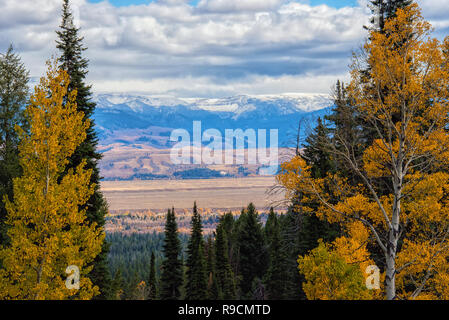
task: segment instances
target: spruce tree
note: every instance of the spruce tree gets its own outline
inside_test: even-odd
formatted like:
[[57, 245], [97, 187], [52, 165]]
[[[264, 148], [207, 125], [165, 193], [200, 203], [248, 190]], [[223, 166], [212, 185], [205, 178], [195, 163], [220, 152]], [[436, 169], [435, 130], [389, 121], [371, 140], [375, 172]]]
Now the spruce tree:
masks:
[[0, 245], [7, 245], [7, 238], [5, 221], [6, 211], [3, 200], [6, 196], [9, 200], [13, 200], [13, 179], [21, 175], [22, 171], [19, 161], [18, 142], [19, 139], [14, 126], [18, 125], [25, 129], [24, 107], [28, 100], [28, 87], [29, 73], [25, 68], [19, 56], [15, 54], [12, 45], [11, 45], [5, 54], [0, 54], [0, 157]]
[[206, 263], [204, 257], [204, 242], [202, 234], [202, 229], [201, 216], [199, 215], [196, 202], [194, 204], [191, 224], [192, 228], [187, 250], [187, 255], [188, 255], [186, 264], [187, 268], [186, 277], [187, 275], [186, 292], [186, 300], [203, 300], [207, 299], [207, 284]]
[[[77, 149], [70, 159], [66, 172], [72, 168], [76, 168], [83, 160], [87, 162], [86, 168], [92, 170], [91, 183], [95, 184], [95, 192], [87, 201], [83, 207], [86, 209], [88, 221], [91, 223], [95, 222], [99, 228], [103, 228], [107, 211], [107, 204], [100, 190], [100, 175], [98, 166], [98, 162], [101, 158], [101, 154], [96, 150], [98, 142], [97, 134], [94, 129], [95, 124], [92, 119], [96, 104], [91, 101], [91, 86], [85, 83], [85, 79], [88, 72], [88, 60], [81, 55], [87, 49], [83, 44], [83, 37], [78, 36], [80, 29], [74, 25], [73, 17], [68, 0], [63, 0], [62, 19], [59, 31], [56, 31], [58, 38], [56, 42], [61, 55], [59, 59], [60, 67], [68, 73], [70, 78], [69, 91], [77, 90], [77, 96], [76, 102], [78, 111], [83, 111], [85, 119], [89, 119], [90, 125], [87, 131], [87, 137]], [[101, 294], [97, 298], [102, 299], [106, 299], [111, 283], [111, 279], [107, 264], [108, 244], [104, 242], [101, 253], [95, 259], [90, 277], [94, 285], [99, 286]]]
[[398, 9], [407, 7], [414, 2], [411, 0], [371, 0], [369, 3], [369, 7], [373, 14], [373, 16], [370, 21], [372, 25], [371, 27], [365, 27], [368, 29], [374, 29], [380, 32], [383, 32], [385, 24], [386, 19], [394, 17]]
[[272, 300], [280, 300], [284, 299], [286, 279], [285, 257], [285, 253], [281, 245], [280, 230], [279, 222], [277, 217], [274, 213], [270, 212], [270, 218], [271, 222], [270, 231], [271, 234], [269, 239], [270, 263], [264, 281], [268, 298]]
[[[344, 94], [339, 83], [337, 83], [337, 95], [336, 106], [334, 110], [338, 109], [336, 118], [329, 116], [329, 119], [334, 120], [334, 125], [330, 129], [319, 117], [317, 126], [311, 134], [307, 137], [304, 152], [304, 157], [311, 168], [312, 177], [317, 178], [324, 178], [328, 174], [333, 174], [337, 172], [346, 172], [347, 170], [343, 165], [338, 163], [333, 155], [326, 148], [331, 142], [330, 136], [337, 134], [340, 137], [346, 137], [347, 142], [356, 140], [353, 127], [355, 124], [351, 113], [346, 104], [339, 101], [344, 99]], [[305, 254], [316, 247], [320, 238], [326, 241], [333, 241], [339, 233], [338, 227], [320, 219], [316, 215], [316, 211], [319, 207], [319, 203], [303, 199], [301, 194], [298, 194], [298, 203], [291, 213], [292, 215], [298, 210], [300, 214], [293, 220], [296, 225], [297, 235], [296, 239], [298, 254]], [[304, 213], [303, 207], [307, 207], [311, 209]]]
[[215, 263], [216, 265], [215, 256], [215, 250], [214, 243], [210, 235], [207, 240], [206, 249], [205, 251], [206, 255], [206, 271], [208, 283], [207, 286], [207, 296], [208, 300], [219, 300], [222, 296], [218, 286]]
[[326, 127], [321, 118], [318, 118], [317, 125], [314, 130], [306, 139], [306, 147], [303, 154], [304, 159], [306, 159], [308, 163], [313, 164], [312, 173], [314, 177], [321, 177], [332, 171], [334, 167], [329, 152], [326, 152], [324, 146], [329, 143], [329, 136], [330, 130]]
[[150, 266], [149, 283], [148, 281], [149, 293], [149, 299], [151, 300], [155, 300], [157, 297], [157, 288], [156, 275], [155, 256], [153, 251], [151, 254]]
[[163, 300], [176, 300], [180, 298], [180, 288], [183, 283], [183, 266], [182, 261], [180, 258], [181, 248], [174, 209], [168, 211], [166, 218], [165, 229], [165, 236], [163, 248], [164, 258], [162, 265], [162, 270], [160, 282], [161, 282], [160, 291], [160, 298]]
[[228, 256], [229, 263], [235, 275], [239, 274], [238, 273], [238, 267], [239, 253], [237, 239], [238, 235], [239, 223], [234, 218], [233, 213], [229, 212], [220, 217], [219, 223], [223, 228], [223, 232], [225, 232], [225, 236], [227, 240]]
[[261, 223], [257, 212], [253, 204], [250, 202], [245, 213], [239, 218], [242, 219], [238, 234], [239, 254], [239, 270], [242, 277], [240, 286], [241, 292], [243, 298], [248, 298], [252, 288], [253, 280], [257, 277], [262, 278], [266, 270], [267, 262], [268, 259], [264, 241], [264, 237]]
[[[351, 173], [347, 167], [344, 160], [334, 154], [331, 155], [329, 151], [323, 151], [328, 148], [329, 144], [333, 144], [336, 149], [341, 151], [346, 148], [350, 148], [353, 154], [357, 156], [361, 156], [366, 146], [372, 142], [374, 132], [370, 130], [364, 129], [365, 125], [363, 118], [361, 118], [356, 109], [352, 104], [346, 93], [346, 88], [344, 83], [337, 81], [336, 87], [334, 93], [334, 107], [331, 114], [325, 117], [327, 124], [326, 136], [316, 141], [312, 140], [305, 149], [320, 149], [322, 154], [316, 160], [311, 162], [315, 165], [328, 161], [332, 157], [332, 172], [339, 172], [346, 175], [351, 175]], [[354, 183], [359, 183], [360, 180], [352, 175], [351, 180]], [[323, 172], [323, 174], [315, 177], [324, 177], [327, 172]]]
[[269, 212], [268, 217], [265, 224], [264, 231], [265, 241], [268, 246], [271, 242], [271, 239], [273, 235], [276, 221], [277, 220], [277, 216], [274, 211], [273, 207], [271, 207]]
[[299, 243], [299, 232], [301, 215], [295, 205], [292, 205], [284, 216], [280, 220], [280, 236], [282, 249], [286, 256], [284, 263], [285, 276], [284, 277], [285, 286], [284, 295], [284, 299], [289, 300], [297, 300], [305, 298], [305, 296], [302, 292], [301, 283], [301, 279], [297, 267], [298, 269], [297, 259], [300, 251], [298, 241]]
[[219, 299], [231, 300], [236, 298], [236, 285], [233, 272], [231, 266], [229, 262], [226, 232], [223, 225], [219, 224], [216, 229], [215, 251], [216, 265], [215, 267], [216, 271], [216, 278], [218, 285]]
[[284, 271], [283, 280], [284, 278], [284, 290], [283, 299], [290, 300], [302, 300], [306, 298], [302, 288], [302, 278], [298, 272], [298, 265], [297, 260], [299, 255], [303, 255], [317, 246], [319, 239], [325, 239], [325, 241], [332, 241], [339, 235], [339, 231], [338, 227], [330, 224], [319, 219], [314, 212], [308, 213], [303, 207], [308, 207], [316, 210], [318, 204], [303, 199], [299, 192], [285, 215], [278, 217], [280, 232], [280, 243], [284, 257], [281, 259]]

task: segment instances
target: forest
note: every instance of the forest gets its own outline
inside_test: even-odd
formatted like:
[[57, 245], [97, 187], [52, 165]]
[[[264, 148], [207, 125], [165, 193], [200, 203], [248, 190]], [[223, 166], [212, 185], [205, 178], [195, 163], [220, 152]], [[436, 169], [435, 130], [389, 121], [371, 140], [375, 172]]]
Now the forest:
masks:
[[[168, 208], [162, 230], [145, 233], [105, 232], [108, 210], [107, 202], [100, 189], [101, 175], [98, 165], [102, 155], [97, 151], [98, 137], [92, 117], [96, 106], [92, 99], [92, 89], [86, 80], [89, 62], [84, 56], [85, 47], [79, 29], [75, 26], [69, 0], [64, 0], [56, 45], [59, 55], [48, 60], [46, 72], [34, 89], [29, 88], [29, 72], [12, 46], [0, 57], [0, 193], [3, 200], [0, 204], [0, 300], [61, 300], [65, 299], [98, 300], [447, 300], [449, 294], [449, 36], [441, 41], [432, 37], [433, 27], [424, 18], [417, 3], [409, 0], [375, 0], [370, 2], [373, 16], [370, 25], [365, 26], [367, 37], [362, 48], [354, 53], [349, 68], [350, 82], [336, 80], [333, 94], [334, 106], [330, 115], [318, 119], [318, 124], [301, 145], [297, 143], [295, 155], [282, 163], [276, 177], [276, 189], [285, 192], [288, 212], [277, 212], [273, 207], [268, 214], [259, 214], [251, 200], [238, 214], [229, 212], [213, 218], [203, 216], [194, 199], [188, 228], [174, 208]], [[200, 173], [186, 171], [179, 174], [180, 179]], [[201, 172], [207, 176], [215, 176], [214, 172]]]

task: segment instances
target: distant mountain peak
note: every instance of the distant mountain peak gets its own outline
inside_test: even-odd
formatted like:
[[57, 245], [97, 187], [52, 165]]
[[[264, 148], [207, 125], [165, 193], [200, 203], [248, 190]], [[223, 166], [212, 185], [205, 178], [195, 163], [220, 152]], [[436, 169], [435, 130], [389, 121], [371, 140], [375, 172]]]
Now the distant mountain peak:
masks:
[[297, 93], [288, 93], [273, 95], [240, 95], [222, 98], [178, 98], [170, 96], [164, 96], [137, 94], [115, 93], [109, 94], [98, 94], [93, 97], [100, 108], [105, 108], [126, 106], [136, 112], [144, 112], [147, 107], [154, 108], [183, 106], [189, 109], [196, 110], [203, 110], [211, 112], [227, 112], [234, 113], [237, 117], [245, 113], [255, 111], [258, 109], [276, 109], [272, 111], [280, 112], [285, 114], [294, 113], [298, 111], [307, 112], [315, 111], [326, 108], [333, 105], [329, 95], [323, 94]]
[[[175, 172], [200, 174], [202, 170], [209, 170], [207, 174], [222, 174], [213, 168], [184, 167], [171, 164], [168, 155], [170, 150], [177, 142], [170, 139], [174, 129], [183, 129], [191, 139], [193, 135], [193, 123], [200, 120], [202, 133], [208, 129], [217, 129], [223, 138], [227, 130], [247, 129], [264, 130], [269, 136], [267, 143], [271, 144], [271, 130], [278, 130], [278, 147], [296, 147], [298, 125], [300, 121], [301, 138], [307, 136], [308, 132], [315, 127], [317, 118], [328, 114], [333, 102], [327, 94], [303, 94], [299, 93], [276, 95], [244, 95], [222, 98], [178, 98], [167, 96], [156, 96], [137, 94], [113, 93], [115, 94], [96, 94], [93, 99], [97, 102], [94, 118], [100, 141], [99, 147], [105, 158], [101, 162], [102, 175], [108, 179], [121, 178], [137, 178], [148, 179], [175, 176]], [[237, 165], [232, 167], [225, 175], [246, 174], [245, 170]], [[259, 173], [267, 169], [260, 167]], [[210, 141], [203, 141], [205, 147]], [[253, 168], [249, 172], [257, 170]]]

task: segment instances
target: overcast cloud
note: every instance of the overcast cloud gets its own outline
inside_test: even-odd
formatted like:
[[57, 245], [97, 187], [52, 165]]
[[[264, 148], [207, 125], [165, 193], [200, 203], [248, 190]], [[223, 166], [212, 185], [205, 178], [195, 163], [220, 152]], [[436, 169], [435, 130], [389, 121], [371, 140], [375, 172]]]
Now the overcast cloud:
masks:
[[[310, 1], [272, 0], [201, 0], [193, 7], [188, 0], [161, 0], [145, 5], [135, 5], [116, 7], [107, 2], [91, 3], [85, 0], [72, 0], [72, 8], [88, 49], [85, 54], [90, 60], [89, 79], [95, 92], [143, 92], [151, 94], [185, 97], [220, 97], [239, 94], [272, 94], [289, 92], [328, 93], [336, 79], [346, 79], [351, 52], [362, 44], [366, 35], [363, 25], [367, 24], [369, 13], [363, 0], [358, 7], [344, 7], [339, 9], [324, 5], [312, 6]], [[0, 49], [3, 53], [11, 41], [31, 72], [32, 76], [39, 77], [44, 71], [44, 62], [52, 55], [58, 55], [55, 46], [56, 32], [60, 22], [61, 0], [0, 0]], [[436, 29], [436, 35], [440, 38], [449, 33], [449, 17], [446, 13], [449, 0], [421, 0], [420, 4], [426, 19], [430, 20]]]

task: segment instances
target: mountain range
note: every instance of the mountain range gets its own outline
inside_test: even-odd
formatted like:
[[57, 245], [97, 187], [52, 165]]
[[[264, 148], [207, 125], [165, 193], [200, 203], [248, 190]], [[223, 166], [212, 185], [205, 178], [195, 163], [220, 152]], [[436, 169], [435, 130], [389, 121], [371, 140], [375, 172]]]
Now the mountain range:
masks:
[[126, 145], [139, 144], [149, 145], [158, 148], [166, 148], [174, 144], [169, 141], [170, 132], [175, 129], [185, 129], [192, 135], [193, 121], [201, 121], [202, 130], [213, 128], [224, 134], [225, 129], [272, 129], [279, 129], [279, 146], [293, 146], [296, 140], [299, 123], [301, 123], [301, 138], [314, 126], [317, 118], [325, 115], [333, 104], [328, 95], [320, 94], [294, 94], [251, 96], [238, 96], [219, 99], [158, 97], [154, 96], [122, 94], [99, 94], [94, 97], [97, 107], [94, 117], [100, 140], [100, 144], [105, 145], [116, 143], [121, 143]]
[[128, 94], [96, 94], [93, 99], [97, 104], [94, 119], [99, 137], [99, 150], [104, 154], [100, 166], [101, 172], [105, 179], [164, 179], [250, 176], [264, 174], [266, 167], [257, 165], [174, 165], [170, 159], [170, 149], [176, 142], [170, 140], [171, 132], [176, 129], [183, 129], [193, 136], [193, 121], [200, 121], [203, 134], [206, 129], [217, 129], [224, 138], [226, 129], [255, 129], [278, 130], [278, 145], [285, 153], [296, 146], [298, 131], [299, 130], [301, 142], [315, 126], [317, 119], [329, 113], [333, 103], [328, 95], [320, 94], [294, 94], [251, 96], [246, 95], [217, 99], [193, 98], [175, 98], [171, 97]]

